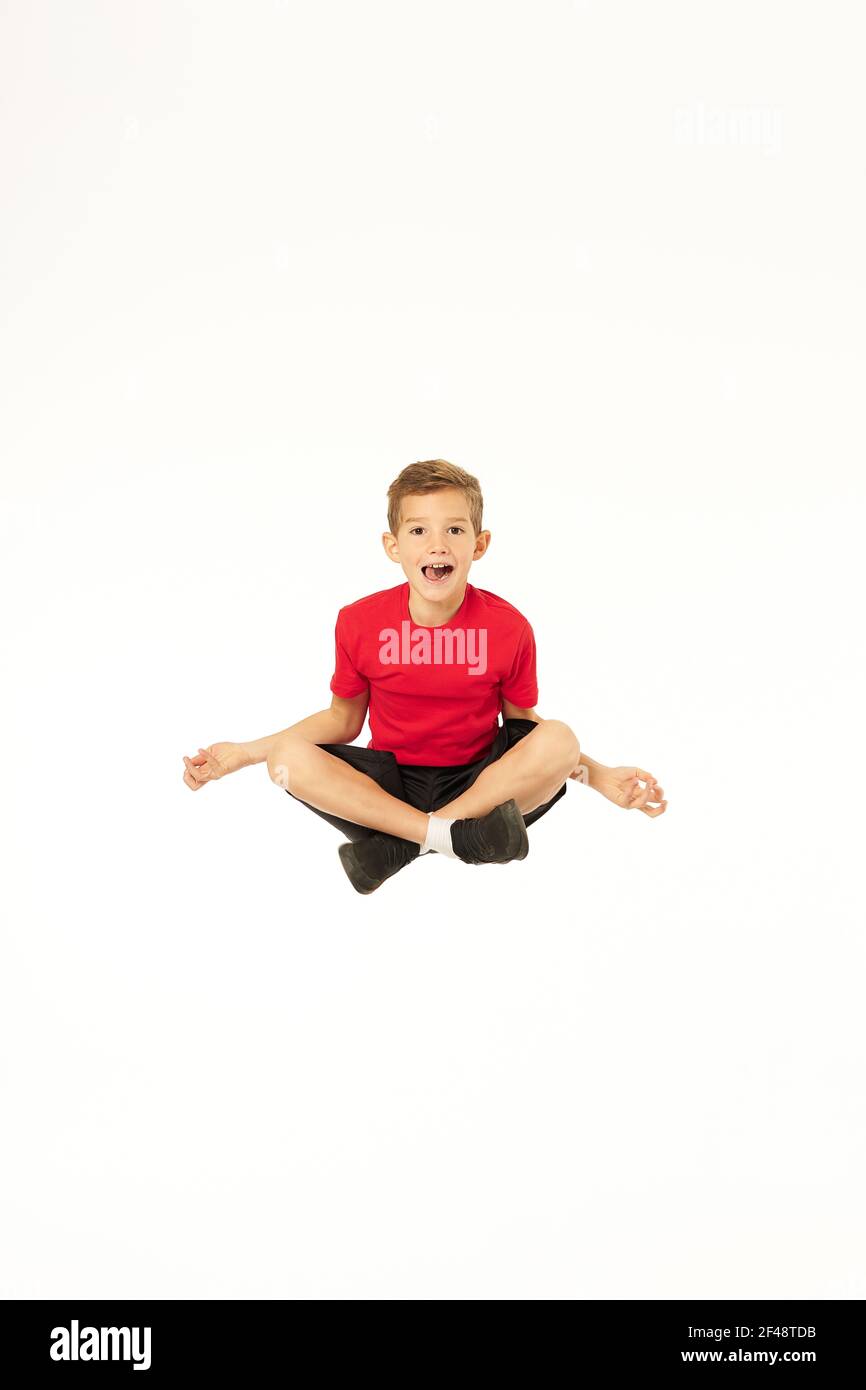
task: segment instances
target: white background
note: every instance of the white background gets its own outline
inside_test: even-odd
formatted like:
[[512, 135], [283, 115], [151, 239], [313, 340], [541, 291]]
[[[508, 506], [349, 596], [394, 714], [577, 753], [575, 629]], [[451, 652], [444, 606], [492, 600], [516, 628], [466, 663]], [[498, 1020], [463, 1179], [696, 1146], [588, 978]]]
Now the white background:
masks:
[[[0, 1291], [6, 1298], [864, 1298], [864, 1163], [862, 636], [864, 201], [862, 19], [855, 4], [709, 3], [112, 3], [12, 0], [0, 19], [3, 682]], [[339, 866], [340, 833], [286, 796], [259, 765], [194, 794], [182, 783], [182, 755], [214, 740], [259, 738], [329, 705], [336, 609], [404, 577], [381, 551], [387, 485], [407, 463], [439, 455], [480, 478], [492, 545], [470, 576], [526, 613], [538, 639], [541, 715], [568, 721], [594, 759], [647, 767], [671, 800], [659, 819], [621, 811], [580, 783], [531, 832], [527, 861], [482, 869], [427, 855], [365, 899]]]

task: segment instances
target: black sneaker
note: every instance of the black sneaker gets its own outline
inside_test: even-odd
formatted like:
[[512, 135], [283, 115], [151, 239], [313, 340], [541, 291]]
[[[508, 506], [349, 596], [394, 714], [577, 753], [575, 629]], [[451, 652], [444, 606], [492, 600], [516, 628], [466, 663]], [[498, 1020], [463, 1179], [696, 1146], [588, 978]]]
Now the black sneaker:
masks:
[[529, 845], [526, 825], [516, 802], [513, 798], [480, 817], [457, 819], [451, 827], [452, 843], [456, 856], [464, 862], [472, 864], [495, 863], [505, 863], [515, 859], [522, 860], [527, 856]]
[[376, 831], [373, 835], [357, 841], [349, 841], [339, 847], [340, 860], [353, 886], [359, 893], [366, 894], [374, 891], [387, 879], [420, 854], [420, 844]]

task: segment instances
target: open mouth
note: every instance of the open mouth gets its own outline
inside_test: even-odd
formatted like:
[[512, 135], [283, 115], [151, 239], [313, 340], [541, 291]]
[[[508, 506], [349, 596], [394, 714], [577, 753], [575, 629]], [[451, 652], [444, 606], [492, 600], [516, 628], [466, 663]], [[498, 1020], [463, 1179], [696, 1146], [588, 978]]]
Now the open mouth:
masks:
[[451, 564], [443, 564], [441, 565], [429, 565], [422, 567], [422, 574], [428, 582], [434, 585], [440, 585], [446, 582], [452, 573], [454, 568]]

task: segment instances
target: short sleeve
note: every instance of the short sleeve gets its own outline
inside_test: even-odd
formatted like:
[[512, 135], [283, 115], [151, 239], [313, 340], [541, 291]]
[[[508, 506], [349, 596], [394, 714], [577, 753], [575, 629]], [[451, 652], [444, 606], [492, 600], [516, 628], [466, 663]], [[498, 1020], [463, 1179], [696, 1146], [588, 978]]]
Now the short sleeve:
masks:
[[536, 667], [536, 645], [532, 628], [527, 621], [517, 646], [515, 657], [508, 675], [501, 680], [501, 694], [503, 699], [521, 708], [528, 709], [534, 708], [538, 699], [538, 691]]
[[339, 611], [335, 628], [335, 670], [330, 682], [330, 690], [340, 698], [353, 698], [368, 690], [368, 681], [358, 672], [347, 650], [347, 639], [342, 610]]

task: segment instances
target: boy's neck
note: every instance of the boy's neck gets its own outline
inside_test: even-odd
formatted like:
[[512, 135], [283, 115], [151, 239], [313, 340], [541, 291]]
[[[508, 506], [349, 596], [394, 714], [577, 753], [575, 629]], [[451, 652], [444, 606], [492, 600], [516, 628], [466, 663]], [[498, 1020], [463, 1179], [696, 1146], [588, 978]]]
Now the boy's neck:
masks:
[[433, 627], [446, 625], [462, 606], [465, 597], [466, 583], [465, 581], [462, 590], [454, 595], [451, 601], [446, 605], [428, 601], [416, 594], [410, 583], [408, 593], [408, 604], [411, 620], [421, 626]]

